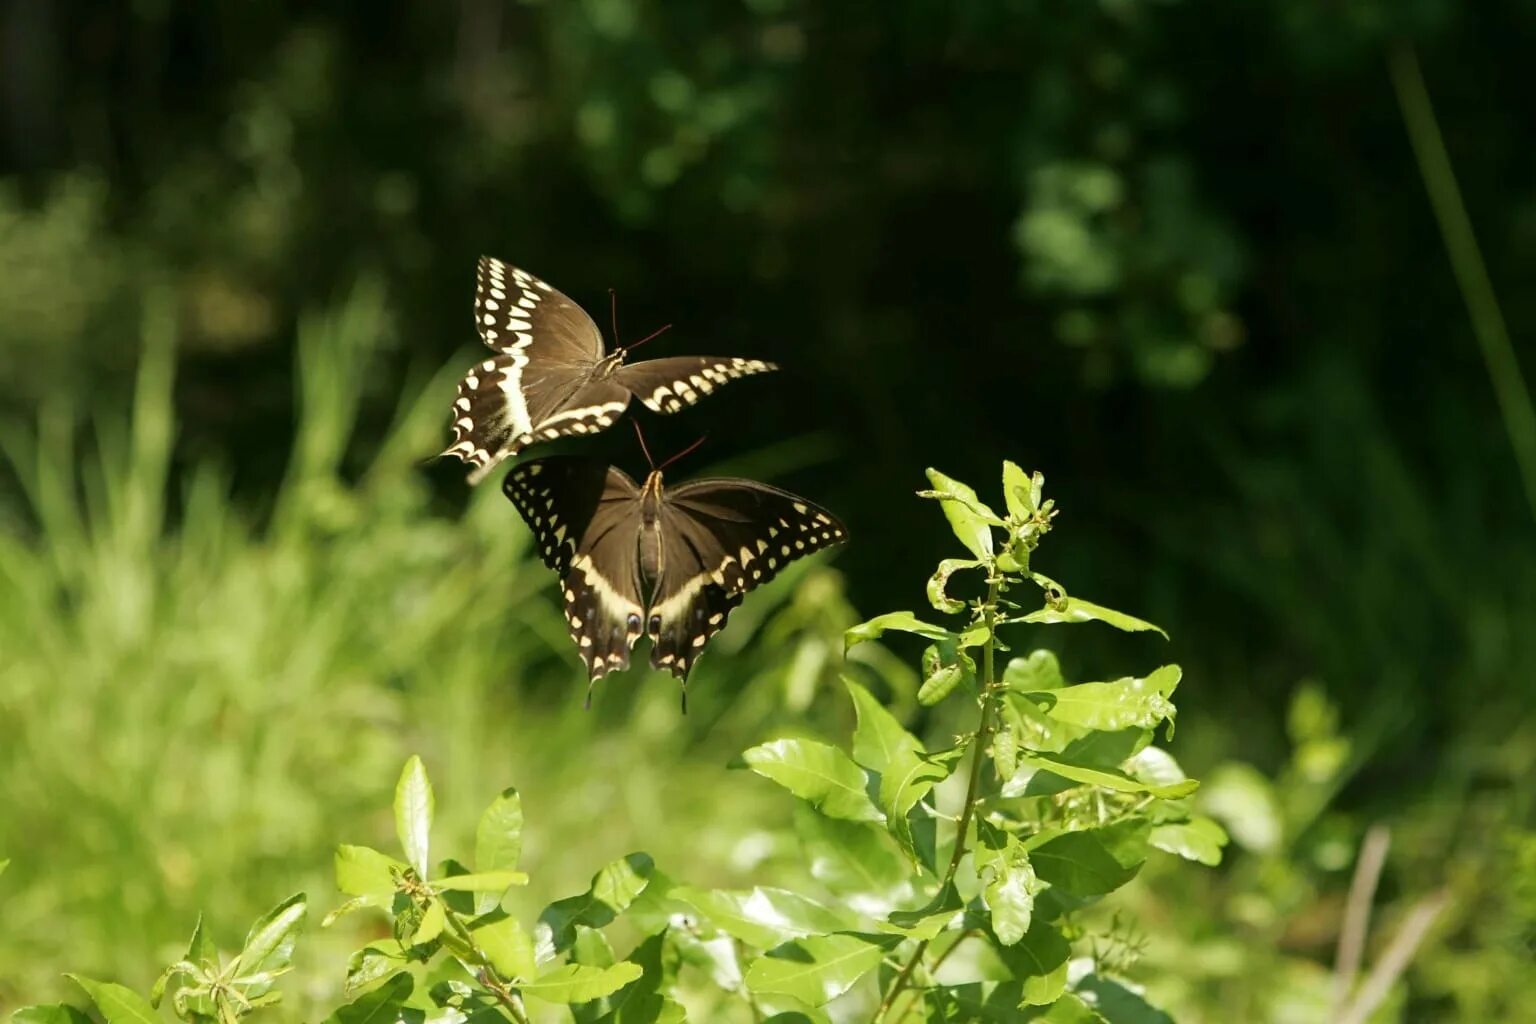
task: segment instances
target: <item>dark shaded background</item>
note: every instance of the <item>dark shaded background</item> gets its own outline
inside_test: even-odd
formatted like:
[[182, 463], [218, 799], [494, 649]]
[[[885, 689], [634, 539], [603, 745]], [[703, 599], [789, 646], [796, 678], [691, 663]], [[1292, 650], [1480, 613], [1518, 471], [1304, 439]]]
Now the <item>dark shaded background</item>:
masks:
[[[1510, 446], [1412, 155], [1386, 66], [1390, 46], [1415, 46], [1499, 297], [1528, 370], [1536, 298], [1523, 275], [1536, 257], [1536, 91], [1529, 87], [1536, 3], [1435, 0], [1224, 4], [1127, 0], [854, 6], [790, 0], [548, 3], [200, 4], [162, 0], [95, 6], [4, 0], [0, 19], [0, 409], [16, 421], [65, 396], [80, 410], [121, 406], [131, 385], [138, 303], [150, 283], [174, 287], [183, 323], [177, 459], [224, 461], [241, 502], [260, 514], [283, 473], [292, 421], [294, 325], [368, 274], [382, 278], [397, 328], [386, 357], [355, 368], [372, 396], [364, 416], [383, 427], [409, 374], [476, 357], [469, 315], [475, 257], [488, 252], [530, 268], [601, 315], [611, 285], [626, 340], [675, 322], [650, 353], [718, 352], [772, 358], [788, 368], [649, 429], [670, 449], [712, 432], [692, 471], [725, 459], [813, 495], [843, 513], [857, 539], [839, 559], [859, 608], [917, 607], [928, 567], [949, 548], [911, 495], [928, 464], [982, 484], [1005, 457], [1043, 471], [1072, 528], [1039, 568], [1168, 626], [1189, 682], [1180, 704], [1261, 765], [1283, 756], [1285, 701], [1300, 679], [1321, 683], [1361, 746], [1348, 804], [1393, 807], [1454, 776], [1478, 779], [1483, 757], [1529, 720], [1536, 611], [1536, 544]], [[456, 466], [425, 468], [444, 508], [464, 500]], [[599, 442], [637, 463], [627, 431]]]

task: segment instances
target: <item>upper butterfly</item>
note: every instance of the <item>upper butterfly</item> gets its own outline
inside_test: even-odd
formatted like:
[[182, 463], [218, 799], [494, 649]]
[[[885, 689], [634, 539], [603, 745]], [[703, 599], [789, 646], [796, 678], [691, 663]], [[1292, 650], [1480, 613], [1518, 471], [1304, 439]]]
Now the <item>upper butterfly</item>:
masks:
[[607, 354], [598, 326], [574, 301], [535, 276], [490, 257], [479, 259], [474, 320], [483, 342], [498, 354], [474, 367], [460, 382], [454, 406], [453, 443], [443, 452], [473, 466], [469, 481], [476, 484], [499, 463], [535, 442], [605, 430], [623, 413], [633, 395], [655, 413], [675, 413], [733, 379], [777, 369], [773, 363], [736, 357], [674, 357], [624, 365], [624, 347]]
[[652, 470], [642, 487], [620, 470], [594, 458], [552, 457], [519, 464], [506, 477], [502, 488], [533, 531], [544, 562], [562, 578], [567, 622], [592, 680], [629, 665], [631, 648], [644, 632], [652, 641], [651, 664], [685, 680], [695, 658], [749, 590], [772, 578], [793, 559], [847, 539], [846, 528], [830, 512], [795, 495], [755, 481], [731, 478], [699, 479], [665, 489], [660, 470]]

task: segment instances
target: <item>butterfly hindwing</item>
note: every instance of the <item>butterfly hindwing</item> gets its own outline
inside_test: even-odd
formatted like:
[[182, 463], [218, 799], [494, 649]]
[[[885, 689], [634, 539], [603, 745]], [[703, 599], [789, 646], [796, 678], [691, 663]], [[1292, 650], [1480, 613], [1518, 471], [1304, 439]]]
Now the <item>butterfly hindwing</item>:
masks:
[[653, 634], [652, 665], [685, 679], [696, 657], [748, 591], [776, 576], [790, 561], [846, 539], [846, 528], [830, 512], [786, 491], [745, 479], [715, 478], [688, 482], [665, 492], [662, 516], [663, 538], [661, 574], [649, 614], [659, 627]]
[[686, 356], [650, 360], [622, 366], [613, 378], [635, 395], [652, 411], [658, 413], [673, 413], [697, 403], [700, 399], [735, 379], [776, 370], [775, 364], [760, 360], [735, 357], [704, 357]]

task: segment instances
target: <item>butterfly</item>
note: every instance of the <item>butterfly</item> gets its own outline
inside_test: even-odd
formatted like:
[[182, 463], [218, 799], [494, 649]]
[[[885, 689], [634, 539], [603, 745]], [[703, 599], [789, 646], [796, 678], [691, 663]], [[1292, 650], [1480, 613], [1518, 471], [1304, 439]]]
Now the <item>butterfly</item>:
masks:
[[589, 685], [608, 673], [629, 667], [631, 649], [643, 634], [651, 639], [651, 666], [669, 671], [685, 683], [695, 659], [749, 590], [769, 580], [793, 560], [847, 539], [846, 527], [829, 511], [787, 491], [742, 478], [706, 478], [665, 487], [660, 469], [653, 469], [640, 486], [621, 470], [595, 458], [555, 456], [519, 464], [505, 478], [502, 489], [531, 528], [544, 563], [560, 576], [569, 630], [589, 673]]
[[488, 256], [479, 260], [474, 320], [483, 342], [497, 354], [473, 367], [460, 383], [454, 404], [453, 443], [441, 454], [455, 456], [474, 467], [468, 481], [476, 484], [500, 462], [536, 442], [574, 434], [596, 433], [611, 426], [635, 396], [654, 413], [675, 413], [733, 380], [778, 369], [774, 363], [737, 357], [672, 357], [625, 365], [627, 347], [606, 352], [601, 333], [589, 315], [565, 295], [533, 275]]

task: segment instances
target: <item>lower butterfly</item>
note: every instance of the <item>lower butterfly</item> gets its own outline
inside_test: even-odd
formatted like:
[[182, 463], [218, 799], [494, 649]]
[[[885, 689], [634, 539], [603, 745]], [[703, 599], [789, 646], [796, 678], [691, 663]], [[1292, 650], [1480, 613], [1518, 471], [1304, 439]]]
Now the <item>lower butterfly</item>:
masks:
[[769, 580], [795, 559], [847, 539], [847, 530], [832, 513], [794, 494], [751, 480], [732, 478], [701, 479], [666, 488], [660, 470], [653, 470], [641, 486], [620, 470], [599, 460], [577, 457], [551, 457], [520, 464], [505, 478], [503, 489], [533, 531], [543, 561], [561, 577], [568, 626], [592, 681], [629, 666], [631, 649], [643, 634], [651, 639], [651, 664], [684, 680], [709, 639], [719, 631], [747, 591]]

